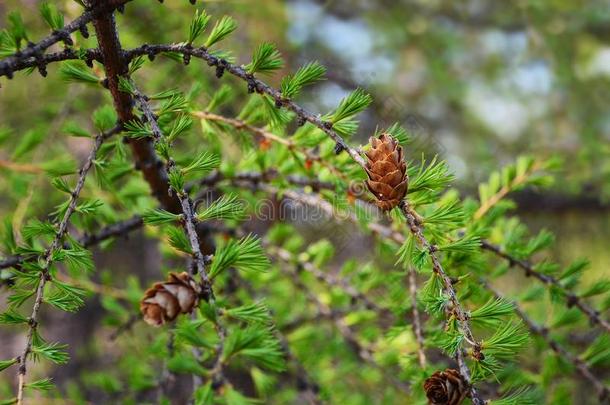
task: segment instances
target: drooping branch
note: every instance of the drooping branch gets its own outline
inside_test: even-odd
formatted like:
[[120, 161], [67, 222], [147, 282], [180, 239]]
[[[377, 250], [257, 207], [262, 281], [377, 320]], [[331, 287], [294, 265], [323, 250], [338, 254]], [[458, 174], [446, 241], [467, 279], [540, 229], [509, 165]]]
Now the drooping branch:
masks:
[[102, 133], [96, 136], [93, 146], [87, 158], [79, 171], [79, 177], [75, 187], [71, 193], [69, 202], [64, 214], [60, 222], [55, 236], [51, 244], [45, 251], [43, 257], [44, 262], [41, 268], [40, 274], [32, 311], [28, 320], [29, 326], [25, 347], [19, 359], [18, 380], [18, 390], [17, 401], [19, 405], [23, 404], [23, 397], [27, 367], [27, 361], [32, 349], [34, 334], [37, 327], [37, 319], [44, 295], [44, 289], [47, 282], [51, 280], [50, 267], [53, 260], [53, 254], [63, 247], [63, 241], [71, 216], [76, 211], [78, 198], [84, 186], [86, 178], [100, 147], [105, 139], [119, 130], [115, 128], [106, 133]]
[[596, 325], [601, 327], [608, 333], [610, 333], [610, 323], [606, 320], [602, 318], [599, 312], [591, 307], [579, 296], [565, 288], [555, 277], [536, 271], [533, 265], [527, 261], [515, 257], [504, 251], [499, 247], [487, 241], [483, 240], [481, 244], [482, 249], [492, 252], [499, 257], [508, 261], [511, 266], [517, 266], [524, 270], [526, 276], [530, 276], [535, 278], [545, 284], [553, 287], [559, 290], [562, 296], [565, 300], [568, 307], [576, 307], [587, 317], [592, 325]]
[[[512, 301], [515, 313], [522, 319], [531, 332], [541, 337], [556, 354], [572, 364], [577, 371], [592, 384], [598, 395], [599, 400], [603, 403], [610, 398], [610, 388], [606, 386], [603, 382], [596, 377], [595, 374], [583, 360], [566, 349], [558, 342], [550, 336], [550, 330], [546, 327], [538, 324], [531, 320], [524, 310], [519, 306], [517, 302]], [[481, 280], [482, 285], [498, 299], [504, 299], [504, 297], [492, 286], [485, 280]]]
[[355, 162], [364, 168], [364, 160], [357, 151], [349, 146], [337, 132], [332, 129], [332, 123], [322, 120], [319, 115], [310, 112], [291, 100], [283, 97], [280, 91], [268, 85], [247, 72], [244, 68], [231, 63], [226, 60], [216, 56], [203, 47], [196, 48], [186, 45], [177, 44], [173, 45], [148, 45], [148, 44], [125, 52], [125, 57], [129, 60], [135, 57], [143, 55], [152, 55], [167, 52], [173, 52], [198, 58], [205, 60], [209, 65], [215, 67], [220, 71], [225, 71], [246, 82], [250, 91], [255, 91], [262, 94], [266, 94], [272, 98], [278, 107], [284, 107], [293, 112], [299, 117], [302, 122], [308, 122], [317, 127], [327, 134], [337, 145], [337, 151], [345, 150], [352, 158]]

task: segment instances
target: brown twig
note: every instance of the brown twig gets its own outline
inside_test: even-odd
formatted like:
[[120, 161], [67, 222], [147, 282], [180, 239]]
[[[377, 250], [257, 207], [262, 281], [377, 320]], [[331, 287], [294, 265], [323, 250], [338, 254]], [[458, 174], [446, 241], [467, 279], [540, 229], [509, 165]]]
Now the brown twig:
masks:
[[[201, 250], [201, 244], [200, 237], [197, 231], [198, 220], [192, 203], [187, 192], [184, 190], [176, 189], [172, 187], [177, 196], [181, 206], [181, 212], [183, 216], [183, 225], [190, 244], [194, 266], [189, 266], [189, 273], [193, 276], [198, 273], [201, 280], [202, 292], [203, 298], [211, 305], [217, 316], [214, 318], [217, 320], [214, 324], [219, 340], [217, 351], [217, 357], [213, 367], [210, 373], [210, 377], [217, 388], [221, 386], [225, 381], [223, 373], [222, 350], [227, 333], [225, 328], [219, 320], [218, 311], [215, 301], [215, 296], [211, 280], [206, 269], [206, 259]], [[134, 86], [134, 97], [137, 104], [151, 127], [152, 136], [155, 142], [160, 141], [164, 136], [152, 108], [148, 102], [148, 98], [141, 93]], [[173, 160], [170, 159], [165, 162], [167, 171], [171, 170], [175, 164]], [[195, 388], [202, 384], [199, 376], [193, 375]], [[200, 359], [202, 355], [201, 351], [197, 348], [193, 348], [193, 352], [196, 358]], [[192, 317], [196, 317], [195, 312]]]
[[[84, 235], [76, 240], [80, 243], [79, 244], [86, 248], [97, 244], [113, 237], [124, 235], [132, 231], [140, 228], [143, 224], [142, 218], [139, 216], [135, 216], [127, 220], [119, 222], [105, 227], [95, 234]], [[37, 260], [37, 255], [15, 255], [0, 261], [0, 269], [3, 269], [13, 267], [19, 268], [22, 263], [26, 261]]]
[[[541, 337], [555, 353], [573, 365], [576, 370], [586, 379], [591, 383], [597, 392], [600, 402], [610, 399], [610, 388], [604, 385], [604, 383], [596, 377], [594, 373], [583, 360], [568, 351], [550, 336], [549, 330], [547, 327], [539, 325], [530, 319], [524, 310], [519, 306], [517, 302], [512, 301], [513, 307], [515, 312], [525, 323], [531, 332]], [[481, 279], [482, 285], [494, 295], [498, 299], [504, 299], [504, 297], [492, 286], [485, 280]]]
[[517, 176], [508, 184], [502, 187], [492, 196], [479, 207], [473, 216], [474, 220], [478, 220], [482, 217], [492, 208], [512, 191], [526, 182], [531, 174], [538, 170], [542, 165], [540, 161], [535, 161], [527, 171]]
[[194, 111], [190, 114], [196, 117], [212, 121], [225, 123], [239, 130], [244, 130], [269, 141], [283, 145], [289, 150], [293, 151], [297, 151], [303, 154], [308, 162], [316, 162], [331, 172], [336, 176], [347, 181], [349, 180], [347, 176], [333, 165], [320, 157], [312, 153], [307, 149], [299, 146], [292, 140], [283, 138], [271, 132], [259, 127], [254, 126], [242, 120], [226, 117], [222, 115], [212, 113], [205, 111]]
[[79, 177], [76, 185], [71, 193], [69, 202], [52, 243], [44, 252], [44, 263], [41, 267], [41, 271], [33, 307], [32, 312], [28, 320], [29, 326], [25, 347], [19, 359], [17, 404], [19, 405], [23, 404], [23, 397], [26, 373], [27, 373], [27, 359], [32, 349], [32, 345], [35, 331], [37, 327], [37, 318], [43, 300], [45, 284], [51, 279], [50, 272], [50, 268], [53, 258], [53, 254], [63, 246], [62, 242], [63, 238], [67, 231], [68, 224], [71, 216], [76, 210], [78, 197], [84, 186], [87, 175], [92, 165], [98, 151], [105, 139], [118, 131], [118, 127], [110, 131], [100, 134], [96, 137], [92, 148], [85, 162], [79, 171]]
[[610, 332], [610, 323], [601, 317], [599, 312], [585, 303], [583, 299], [567, 289], [553, 276], [541, 273], [535, 270], [531, 263], [525, 260], [519, 259], [502, 250], [500, 247], [494, 245], [488, 241], [482, 240], [481, 245], [482, 249], [489, 251], [502, 258], [508, 261], [511, 266], [517, 266], [524, 270], [526, 276], [531, 276], [537, 279], [546, 285], [551, 286], [559, 290], [564, 298], [568, 307], [576, 307], [587, 317], [592, 325], [597, 325], [604, 329], [607, 333]]

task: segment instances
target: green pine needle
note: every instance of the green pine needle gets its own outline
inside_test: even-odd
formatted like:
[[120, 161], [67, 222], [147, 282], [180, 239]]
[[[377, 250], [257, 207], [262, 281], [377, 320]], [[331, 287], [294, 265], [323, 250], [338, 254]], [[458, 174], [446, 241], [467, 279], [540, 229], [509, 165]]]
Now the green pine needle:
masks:
[[150, 137], [152, 136], [152, 131], [149, 125], [141, 122], [137, 120], [133, 120], [125, 123], [124, 125], [125, 129], [125, 133], [128, 137], [138, 139]]
[[45, 378], [43, 379], [37, 380], [30, 383], [28, 383], [24, 385], [25, 388], [37, 390], [41, 391], [47, 391], [55, 388], [55, 385], [53, 383], [51, 378]]
[[223, 16], [220, 20], [216, 22], [204, 45], [207, 49], [208, 48], [224, 39], [233, 32], [237, 28], [237, 24], [233, 18], [229, 16]]
[[262, 43], [253, 53], [252, 60], [249, 64], [245, 66], [246, 71], [251, 74], [257, 73], [268, 74], [272, 73], [274, 71], [282, 68], [284, 64], [279, 52], [273, 44], [269, 43]]
[[225, 314], [230, 317], [239, 320], [247, 322], [269, 323], [271, 320], [271, 316], [268, 308], [265, 304], [261, 302], [251, 304], [242, 306], [225, 310]]
[[117, 115], [113, 107], [106, 105], [100, 108], [99, 108], [93, 112], [93, 121], [95, 126], [98, 131], [103, 132], [112, 129], [117, 121]]
[[70, 82], [90, 84], [95, 85], [99, 84], [100, 80], [96, 75], [92, 73], [88, 67], [83, 62], [79, 61], [67, 61], [62, 64], [60, 70], [60, 75], [63, 80]]
[[199, 9], [195, 14], [194, 18], [191, 22], [189, 29], [188, 44], [192, 44], [201, 34], [205, 29], [210, 19], [210, 17], [203, 9], [200, 13]]
[[65, 350], [67, 347], [67, 345], [62, 345], [58, 343], [48, 343], [40, 342], [40, 344], [32, 344], [32, 355], [35, 360], [37, 360], [41, 357], [46, 359], [54, 363], [59, 365], [67, 363], [69, 359], [69, 355]]
[[358, 88], [342, 100], [334, 113], [330, 116], [330, 120], [332, 123], [336, 123], [344, 119], [352, 117], [364, 110], [372, 101], [372, 97], [363, 90]]
[[228, 362], [232, 357], [241, 356], [250, 359], [260, 366], [270, 370], [279, 372], [285, 370], [285, 363], [283, 354], [279, 343], [269, 328], [257, 326], [252, 326], [245, 329], [238, 329], [233, 331], [227, 338], [223, 346], [222, 356], [223, 362]]
[[168, 240], [171, 246], [176, 249], [185, 253], [190, 254], [192, 253], [190, 242], [181, 228], [173, 227], [169, 227], [167, 231], [168, 236]]
[[239, 241], [232, 240], [222, 248], [218, 250], [210, 267], [210, 278], [213, 278], [226, 269], [230, 267], [234, 267], [239, 270], [248, 271], [263, 272], [267, 270], [269, 266], [269, 261], [261, 245], [259, 240], [251, 235], [249, 235]]
[[27, 40], [28, 38], [24, 24], [21, 16], [19, 12], [13, 11], [8, 14], [7, 18], [9, 22], [8, 32], [12, 38], [17, 49], [21, 48], [21, 40]]
[[187, 131], [192, 127], [193, 121], [190, 116], [186, 115], [181, 115], [174, 121], [172, 126], [167, 136], [168, 142], [173, 142], [178, 136]]
[[483, 353], [491, 355], [499, 359], [506, 359], [504, 360], [514, 359], [519, 350], [529, 341], [529, 335], [521, 322], [515, 323], [506, 322], [491, 338], [482, 342]]
[[18, 362], [17, 358], [13, 358], [15, 359], [5, 360], [0, 360], [0, 371], [2, 371], [15, 364]]
[[444, 202], [431, 213], [425, 216], [424, 223], [428, 225], [447, 225], [460, 226], [463, 222], [463, 211], [459, 199], [455, 198]]
[[294, 98], [299, 94], [303, 87], [324, 79], [324, 76], [326, 72], [326, 68], [318, 63], [317, 61], [313, 61], [298, 69], [294, 75], [289, 75], [284, 78], [281, 83], [281, 88], [282, 96], [288, 98]]
[[57, 10], [56, 6], [50, 4], [45, 2], [40, 5], [40, 11], [42, 16], [45, 21], [50, 27], [51, 29], [56, 30], [61, 30], [64, 26], [64, 16]]
[[14, 324], [27, 323], [27, 318], [18, 313], [12, 309], [9, 309], [4, 312], [0, 314], [0, 324]]
[[477, 252], [480, 248], [481, 244], [480, 238], [476, 236], [467, 236], [460, 239], [438, 246], [439, 250], [447, 252], [460, 253], [473, 253]]
[[477, 322], [483, 324], [495, 324], [501, 321], [503, 317], [512, 313], [514, 309], [514, 304], [508, 300], [502, 299], [491, 299], [486, 304], [471, 312], [470, 318], [473, 322]]
[[169, 212], [162, 209], [153, 209], [145, 212], [142, 216], [144, 223], [151, 225], [159, 225], [171, 223], [181, 220], [182, 216], [180, 215]]
[[439, 161], [436, 155], [428, 165], [423, 158], [420, 166], [409, 165], [407, 170], [409, 177], [409, 193], [414, 193], [418, 191], [439, 191], [443, 189], [454, 180], [454, 176], [449, 173], [447, 164], [443, 161]]
[[227, 220], [239, 220], [243, 219], [245, 214], [243, 205], [236, 195], [225, 195], [211, 204], [202, 212], [197, 214], [197, 218], [200, 220], [222, 219]]
[[198, 172], [201, 176], [207, 174], [219, 166], [221, 161], [219, 155], [215, 154], [206, 151], [201, 153], [187, 166], [181, 169], [181, 174], [187, 175], [194, 172]]

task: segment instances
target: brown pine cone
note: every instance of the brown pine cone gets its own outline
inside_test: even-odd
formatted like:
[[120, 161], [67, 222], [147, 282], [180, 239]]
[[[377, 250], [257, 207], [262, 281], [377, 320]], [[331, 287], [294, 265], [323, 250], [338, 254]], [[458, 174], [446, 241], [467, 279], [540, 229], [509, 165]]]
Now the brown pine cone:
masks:
[[371, 149], [366, 152], [367, 161], [365, 169], [369, 178], [366, 182], [368, 189], [374, 194], [377, 199], [376, 204], [382, 210], [387, 211], [397, 206], [407, 193], [408, 183], [408, 177], [406, 173], [406, 164], [403, 159], [403, 153], [402, 148], [397, 141], [391, 135], [383, 133], [377, 138], [371, 136], [370, 141]]
[[201, 291], [200, 287], [188, 273], [183, 272], [179, 274], [170, 273], [166, 282], [160, 283], [156, 283], [146, 291], [140, 303], [140, 308], [144, 321], [153, 326], [160, 326], [166, 322], [174, 320], [180, 313], [190, 313], [197, 305]]
[[462, 403], [468, 393], [467, 385], [460, 373], [454, 369], [447, 369], [444, 371], [437, 371], [432, 376], [425, 380], [424, 385], [429, 405], [458, 405]]

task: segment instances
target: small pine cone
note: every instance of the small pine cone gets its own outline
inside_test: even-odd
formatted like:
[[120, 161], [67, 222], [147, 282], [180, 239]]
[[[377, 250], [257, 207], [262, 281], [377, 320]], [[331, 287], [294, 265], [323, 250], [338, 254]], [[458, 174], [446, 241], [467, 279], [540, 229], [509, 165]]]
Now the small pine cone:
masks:
[[184, 272], [178, 274], [170, 272], [166, 282], [160, 283], [156, 283], [146, 291], [143, 298], [140, 303], [140, 308], [144, 321], [153, 326], [160, 326], [166, 322], [174, 320], [180, 313], [190, 313], [197, 306], [201, 292], [201, 288], [188, 273]]
[[459, 372], [454, 369], [447, 369], [444, 371], [437, 371], [432, 376], [425, 380], [424, 384], [424, 388], [430, 405], [460, 405], [468, 394], [468, 386]]
[[376, 203], [379, 208], [384, 211], [390, 210], [397, 206], [407, 193], [408, 183], [408, 177], [406, 173], [406, 164], [403, 159], [403, 153], [402, 148], [392, 136], [384, 133], [377, 138], [371, 136], [370, 141], [371, 149], [366, 152], [367, 161], [365, 169], [369, 178], [366, 182], [368, 189], [374, 194], [377, 199]]

